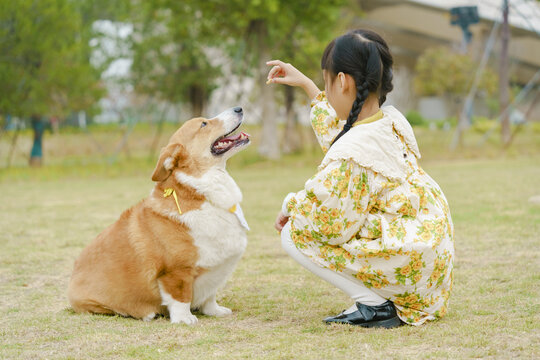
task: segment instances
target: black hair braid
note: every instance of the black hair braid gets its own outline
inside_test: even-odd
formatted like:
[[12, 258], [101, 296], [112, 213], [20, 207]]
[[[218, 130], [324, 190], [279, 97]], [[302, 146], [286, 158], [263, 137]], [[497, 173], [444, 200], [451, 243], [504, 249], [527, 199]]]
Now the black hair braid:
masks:
[[357, 84], [357, 89], [356, 98], [353, 104], [350, 112], [346, 122], [342, 130], [333, 140], [331, 146], [342, 136], [350, 130], [356, 121], [369, 94], [368, 85], [367, 80], [361, 83], [355, 80]]
[[385, 68], [383, 72], [383, 74], [381, 82], [381, 89], [379, 99], [379, 106], [383, 106], [382, 105], [386, 100], [386, 94], [390, 92], [393, 88], [392, 80], [393, 78], [392, 70], [390, 69]]
[[[386, 95], [393, 90], [393, 86], [392, 82], [393, 78], [393, 73], [392, 68], [393, 64], [393, 60], [386, 43], [382, 42], [375, 42], [380, 55], [382, 66], [382, 74], [380, 87], [379, 92], [379, 107], [386, 101]], [[379, 41], [385, 41], [380, 39]]]
[[329, 71], [332, 81], [340, 72], [352, 76], [357, 87], [356, 97], [346, 122], [342, 130], [334, 139], [331, 146], [353, 126], [359, 115], [365, 102], [370, 94], [377, 94], [380, 106], [385, 102], [387, 93], [393, 89], [392, 80], [392, 72], [393, 60], [387, 43], [381, 36], [371, 30], [357, 29], [338, 37], [328, 44], [321, 59], [321, 69]]

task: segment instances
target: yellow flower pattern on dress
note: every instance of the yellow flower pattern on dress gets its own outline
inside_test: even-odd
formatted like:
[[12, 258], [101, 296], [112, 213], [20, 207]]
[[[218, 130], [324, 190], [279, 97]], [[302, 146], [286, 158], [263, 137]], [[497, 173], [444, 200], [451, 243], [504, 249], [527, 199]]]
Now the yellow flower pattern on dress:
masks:
[[[306, 182], [304, 190], [295, 194], [286, 205], [290, 214], [291, 236], [298, 249], [319, 265], [350, 276], [381, 296], [394, 302], [401, 319], [414, 326], [446, 315], [453, 278], [452, 272], [454, 259], [453, 228], [449, 208], [444, 195], [435, 181], [421, 169], [413, 152], [409, 150], [400, 134], [394, 132], [402, 144], [407, 164], [407, 177], [404, 183], [395, 182], [350, 160], [332, 161]], [[311, 122], [318, 140], [325, 153], [333, 139], [342, 129], [344, 122], [338, 119], [322, 91], [311, 103]]]

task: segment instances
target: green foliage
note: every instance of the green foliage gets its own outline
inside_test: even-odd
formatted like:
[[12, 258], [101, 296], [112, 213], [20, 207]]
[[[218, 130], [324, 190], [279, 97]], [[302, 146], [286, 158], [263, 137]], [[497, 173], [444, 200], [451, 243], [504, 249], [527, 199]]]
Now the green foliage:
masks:
[[[82, 42], [87, 43], [91, 41], [100, 40], [104, 37], [110, 38], [111, 34], [103, 34], [100, 30], [93, 27], [95, 21], [103, 20], [107, 20], [115, 22], [129, 21], [129, 14], [131, 7], [131, 0], [117, 0], [113, 1], [107, 0], [79, 0], [75, 4], [81, 17], [82, 25], [80, 36]], [[98, 65], [95, 61], [92, 65], [95, 69], [95, 73], [99, 75], [108, 69], [109, 65], [117, 59], [119, 50], [117, 47], [112, 55], [109, 49], [99, 49], [96, 45], [83, 47], [85, 54], [85, 58], [90, 59], [92, 55], [92, 52], [99, 51], [101, 59]], [[128, 54], [121, 54], [122, 57]]]
[[82, 0], [76, 2], [84, 24], [91, 24], [96, 20], [125, 21], [129, 20], [129, 15], [132, 8], [132, 0], [117, 0], [113, 1], [107, 0]]
[[474, 131], [478, 133], [483, 134], [490, 130], [493, 130], [493, 128], [500, 128], [500, 124], [497, 124], [495, 120], [484, 117], [475, 117], [473, 120], [471, 128]]
[[[198, 2], [203, 16], [213, 18], [215, 32], [220, 41], [225, 40], [225, 44], [233, 58], [240, 60], [239, 64], [244, 69], [246, 64], [252, 66], [256, 64], [259, 56], [265, 56], [256, 50], [264, 47], [273, 58], [280, 58], [285, 61], [293, 63], [309, 76], [313, 76], [320, 72], [319, 60], [323, 49], [330, 39], [340, 33], [348, 15], [344, 14], [343, 6], [348, 4], [352, 7], [352, 2], [345, 0], [328, 0], [315, 2], [308, 0], [291, 1], [285, 0], [270, 0], [266, 1], [258, 0], [216, 0], [212, 1]], [[216, 14], [226, 14], [226, 16], [216, 16]], [[352, 13], [349, 8], [348, 14]]]
[[539, 134], [540, 136], [540, 122], [532, 122], [529, 124], [531, 131], [535, 134]]
[[[462, 96], [466, 95], [472, 84], [478, 65], [474, 63], [469, 56], [456, 53], [444, 47], [427, 49], [418, 59], [416, 66], [416, 75], [414, 83], [414, 87], [417, 94], [425, 96], [440, 96], [444, 95], [455, 96]], [[495, 94], [498, 88], [498, 77], [489, 67], [484, 69], [478, 88], [489, 96]]]
[[[485, 134], [489, 132], [495, 133], [500, 132], [501, 127], [501, 123], [495, 119], [491, 119], [486, 117], [474, 117], [472, 124], [471, 129], [477, 133], [481, 134]], [[532, 133], [536, 136], [540, 131], [540, 123], [536, 122], [520, 124], [510, 124], [511, 132], [513, 133], [525, 127]]]
[[412, 126], [422, 126], [426, 124], [426, 121], [418, 111], [412, 110], [408, 112], [407, 111], [406, 118]]
[[[215, 0], [200, 2], [202, 16], [210, 16], [216, 21], [214, 28], [221, 32], [218, 37], [233, 60], [233, 71], [242, 76], [254, 76], [258, 89], [256, 93], [260, 102], [261, 118], [265, 131], [259, 148], [262, 155], [271, 158], [279, 158], [278, 142], [272, 140], [277, 138], [277, 121], [271, 109], [265, 102], [276, 100], [272, 98], [278, 89], [285, 94], [285, 104], [288, 121], [293, 120], [292, 107], [294, 100], [294, 90], [287, 87], [270, 87], [265, 84], [268, 68], [264, 62], [273, 59], [279, 59], [292, 63], [310, 78], [320, 73], [319, 61], [324, 47], [331, 37], [336, 35], [338, 21], [341, 20], [341, 24], [346, 24], [346, 16], [340, 17], [343, 5], [354, 2], [343, 0], [330, 0], [322, 1], [300, 0], [296, 1], [280, 0], [263, 1], [259, 0], [244, 1], [240, 0]], [[291, 151], [295, 146], [285, 137], [288, 146]], [[291, 141], [295, 137], [289, 132]], [[214, 14], [226, 14], [218, 17]]]
[[206, 100], [215, 88], [217, 79], [222, 75], [221, 70], [211, 56], [228, 56], [231, 60], [229, 64], [234, 72], [244, 76], [263, 71], [256, 66], [262, 56], [270, 56], [292, 62], [312, 77], [319, 72], [318, 60], [325, 45], [335, 33], [340, 10], [347, 0], [328, 0], [323, 2], [274, 0], [227, 0], [197, 1], [153, 0], [149, 1], [135, 0], [132, 5], [131, 20], [134, 24], [135, 30], [132, 39], [134, 61], [132, 66], [133, 80], [137, 92], [150, 95], [172, 103], [186, 103]]
[[[310, 78], [318, 82], [320, 87], [324, 87], [321, 74], [320, 61], [324, 49], [331, 40], [345, 32], [345, 27], [348, 22], [346, 17], [360, 16], [361, 12], [351, 1], [350, 5], [345, 1], [336, 1], [314, 2], [303, 2], [299, 1], [291, 2], [283, 1], [283, 7], [288, 7], [286, 18], [288, 22], [280, 23], [281, 29], [274, 35], [279, 39], [280, 33], [288, 34], [281, 39], [277, 41], [271, 50], [272, 58], [279, 58], [291, 63], [298, 68]], [[270, 25], [271, 30], [277, 25]], [[344, 5], [348, 5], [346, 11]]]
[[215, 83], [220, 73], [219, 67], [212, 65], [208, 51], [208, 47], [212, 45], [213, 37], [211, 19], [200, 15], [198, 1], [168, 1], [135, 1], [131, 20], [134, 24], [134, 32], [132, 38], [132, 48], [134, 60], [132, 67], [133, 81], [137, 92], [151, 95], [159, 99], [173, 103], [196, 102], [204, 102], [216, 87]]
[[90, 65], [88, 59], [88, 42], [82, 41], [83, 26], [81, 17], [73, 1], [65, 0], [21, 0], [17, 1], [0, 1], [0, 82], [0, 112], [24, 117], [34, 114], [63, 117], [69, 112], [89, 108], [102, 93], [98, 80], [98, 75]]

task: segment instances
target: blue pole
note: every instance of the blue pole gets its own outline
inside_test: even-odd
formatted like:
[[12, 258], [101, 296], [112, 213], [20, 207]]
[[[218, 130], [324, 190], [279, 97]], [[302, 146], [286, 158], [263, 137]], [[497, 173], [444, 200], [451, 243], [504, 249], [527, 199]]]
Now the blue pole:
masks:
[[31, 116], [31, 125], [33, 129], [34, 133], [33, 144], [31, 151], [30, 158], [30, 165], [35, 166], [41, 166], [43, 156], [42, 145], [43, 134], [45, 129], [46, 124], [43, 118], [39, 116]]

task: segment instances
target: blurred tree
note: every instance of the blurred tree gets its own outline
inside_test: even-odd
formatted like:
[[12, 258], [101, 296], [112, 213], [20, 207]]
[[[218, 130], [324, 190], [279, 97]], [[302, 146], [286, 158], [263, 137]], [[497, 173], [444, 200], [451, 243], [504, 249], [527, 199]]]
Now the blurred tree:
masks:
[[87, 57], [89, 44], [82, 38], [83, 26], [80, 15], [72, 0], [23, 0], [15, 1], [1, 0], [0, 5], [0, 82], [0, 113], [32, 118], [31, 124], [34, 131], [34, 141], [30, 163], [34, 165], [41, 165], [41, 148], [44, 118], [48, 116], [65, 117], [69, 112], [90, 109], [103, 92], [99, 83], [99, 74], [91, 67]]
[[[427, 49], [418, 59], [415, 67], [416, 75], [414, 81], [414, 89], [417, 94], [423, 96], [441, 96], [450, 100], [459, 119], [463, 101], [471, 86], [477, 69], [477, 65], [468, 55], [456, 53], [445, 47]], [[498, 88], [498, 75], [491, 69], [487, 66], [483, 72], [478, 85], [479, 94], [487, 98], [495, 95]]]
[[[332, 36], [336, 34], [340, 11], [347, 2], [346, 0], [328, 0], [322, 1], [300, 0], [296, 1], [278, 0], [212, 0], [197, 3], [204, 19], [211, 19], [214, 31], [222, 47], [226, 49], [232, 58], [239, 62], [235, 65], [238, 72], [249, 73], [251, 68], [255, 69], [254, 77], [259, 90], [258, 94], [263, 128], [259, 153], [267, 158], [277, 158], [280, 154], [277, 126], [278, 120], [273, 108], [275, 87], [266, 85], [266, 77], [269, 70], [265, 62], [276, 57], [291, 63], [304, 71], [313, 74], [315, 69], [319, 69], [319, 61], [324, 46]], [[294, 130], [294, 115], [292, 111], [294, 100], [294, 92], [290, 89], [285, 88], [285, 102], [288, 116], [287, 129]]]
[[[291, 14], [282, 14], [292, 22], [284, 26], [290, 29], [289, 36], [284, 37], [281, 45], [272, 50], [272, 56], [293, 64], [309, 77], [319, 83], [319, 87], [324, 87], [321, 74], [320, 61], [324, 49], [333, 37], [344, 32], [354, 18], [361, 14], [358, 3], [350, 0], [346, 10], [344, 8], [346, 1], [333, 1], [335, 2], [318, 3], [319, 8], [313, 8], [308, 14], [303, 7], [287, 9]], [[284, 153], [296, 152], [302, 149], [302, 141], [299, 129], [298, 117], [294, 109], [296, 91], [295, 87], [281, 86], [283, 92], [286, 117], [282, 148]]]
[[[263, 134], [260, 151], [264, 156], [275, 158], [279, 156], [279, 137], [277, 133], [277, 119], [273, 110], [275, 86], [264, 85], [268, 68], [264, 63], [271, 58], [281, 58], [294, 64], [309, 74], [319, 73], [319, 59], [326, 44], [338, 29], [336, 25], [343, 5], [350, 0], [329, 0], [318, 2], [305, 0], [290, 2], [283, 0], [212, 0], [208, 1], [186, 0], [122, 0], [121, 5], [109, 11], [103, 11], [104, 15], [129, 8], [129, 20], [134, 26], [131, 47], [133, 59], [131, 70], [133, 86], [138, 94], [145, 94], [164, 102], [173, 104], [190, 103], [193, 115], [201, 115], [211, 93], [216, 87], [216, 81], [221, 75], [221, 70], [211, 58], [228, 56], [233, 61], [232, 68], [235, 73], [256, 77], [262, 114]], [[287, 150], [294, 151], [299, 147], [299, 139], [296, 132], [296, 117], [293, 110], [294, 92], [293, 88], [282, 88], [285, 94], [287, 121], [285, 143], [289, 145]], [[104, 9], [112, 6], [104, 4]]]
[[220, 69], [212, 65], [208, 53], [212, 41], [210, 37], [216, 33], [210, 30], [210, 20], [202, 17], [198, 8], [198, 2], [194, 0], [179, 1], [173, 0], [133, 0], [133, 10], [131, 19], [134, 25], [134, 31], [132, 38], [133, 64], [131, 68], [133, 78], [133, 82], [136, 92], [148, 95], [171, 104], [190, 103], [193, 116], [199, 116], [204, 113], [204, 109], [211, 93], [216, 87], [215, 82], [220, 74]]
[[[418, 59], [415, 67], [416, 75], [414, 81], [415, 92], [420, 95], [425, 96], [450, 96], [459, 101], [468, 91], [475, 73], [477, 66], [469, 56], [453, 52], [445, 47], [427, 49]], [[496, 73], [488, 67], [484, 72], [478, 88], [488, 95], [494, 95], [497, 90], [498, 82]]]
[[120, 44], [115, 44], [114, 49], [98, 49], [96, 47], [103, 43], [99, 40], [105, 37], [111, 37], [111, 34], [105, 34], [93, 25], [98, 21], [107, 20], [113, 22], [129, 22], [131, 7], [131, 0], [117, 0], [113, 1], [107, 0], [77, 0], [74, 4], [77, 8], [80, 15], [82, 24], [80, 34], [82, 42], [94, 44], [83, 48], [85, 57], [91, 62], [92, 54], [99, 50], [100, 58], [99, 62], [95, 61], [91, 64], [95, 69], [96, 73], [101, 74], [108, 69], [109, 65], [119, 57], [128, 55], [124, 49], [118, 49]]
[[83, 24], [92, 25], [94, 21], [99, 20], [122, 21], [128, 21], [132, 10], [132, 0], [117, 0], [113, 1], [107, 0], [79, 0], [75, 3], [78, 6]]

